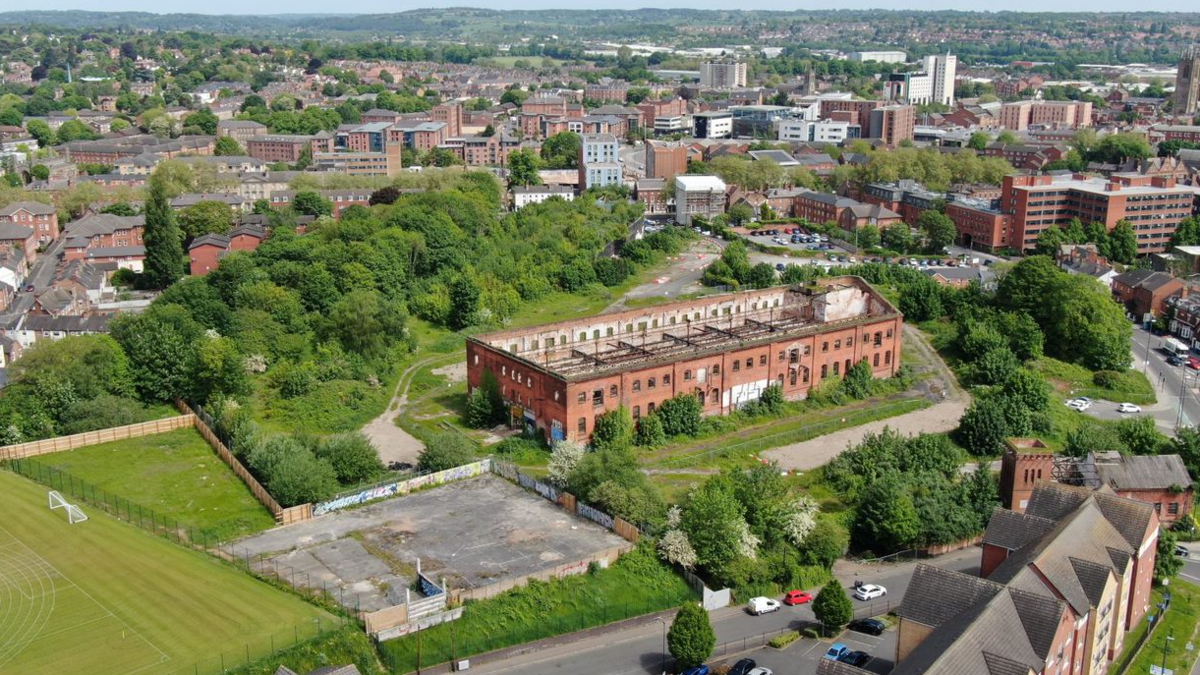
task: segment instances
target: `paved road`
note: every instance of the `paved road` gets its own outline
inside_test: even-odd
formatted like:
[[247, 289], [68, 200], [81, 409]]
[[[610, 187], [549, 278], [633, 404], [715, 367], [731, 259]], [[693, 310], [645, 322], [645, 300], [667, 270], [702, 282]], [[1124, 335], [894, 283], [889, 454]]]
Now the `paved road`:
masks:
[[[1135, 325], [1131, 343], [1133, 358], [1133, 369], [1144, 372], [1156, 389], [1158, 403], [1142, 406], [1144, 414], [1153, 416], [1160, 430], [1172, 436], [1177, 425], [1193, 426], [1200, 422], [1200, 397], [1196, 388], [1200, 385], [1200, 373], [1187, 367], [1175, 367], [1166, 363], [1166, 355], [1159, 349], [1166, 336], [1155, 336]], [[1097, 401], [1086, 413], [1100, 419], [1118, 419], [1125, 416], [1115, 411], [1118, 402]], [[1181, 397], [1183, 401], [1182, 412], [1179, 407]]]
[[[65, 237], [56, 241], [36, 259], [26, 279], [25, 284], [32, 284], [39, 291], [47, 287], [52, 281], [62, 249], [65, 245]], [[35, 299], [35, 294], [20, 291], [6, 312], [0, 313], [0, 325], [10, 325], [30, 310]]]
[[[488, 674], [517, 673], [524, 675], [560, 675], [564, 673], [588, 673], [596, 675], [656, 675], [662, 671], [664, 623], [650, 621], [622, 631], [538, 651], [495, 663], [471, 667], [472, 671]], [[717, 637], [719, 654], [724, 644], [752, 640], [756, 647], [764, 634], [787, 629], [798, 629], [816, 622], [811, 609], [805, 606], [785, 607], [780, 611], [758, 617], [747, 614], [741, 606], [722, 609], [710, 614]], [[878, 601], [870, 605], [855, 601], [856, 609], [882, 615], [900, 602], [911, 578], [916, 562], [904, 562], [882, 565], [840, 563], [834, 568], [838, 579], [849, 587], [857, 577], [867, 583], [880, 583], [888, 589], [887, 602]], [[981, 553], [977, 546], [926, 561], [939, 566], [976, 575]], [[812, 666], [798, 663], [791, 669], [774, 669], [778, 675], [811, 674]], [[788, 650], [789, 654], [800, 654], [811, 650], [817, 643], [811, 640], [803, 640]], [[850, 636], [864, 643], [859, 649], [883, 649], [868, 636]], [[879, 656], [890, 661], [892, 655], [880, 651]]]
[[645, 146], [634, 146], [622, 145], [619, 150], [619, 157], [627, 170], [631, 170], [638, 177], [645, 177]]

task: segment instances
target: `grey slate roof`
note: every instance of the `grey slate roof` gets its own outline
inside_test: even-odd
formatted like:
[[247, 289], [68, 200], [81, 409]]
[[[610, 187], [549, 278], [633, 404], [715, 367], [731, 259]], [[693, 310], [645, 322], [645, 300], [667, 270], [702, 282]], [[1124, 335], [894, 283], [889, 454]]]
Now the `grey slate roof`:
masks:
[[983, 543], [995, 545], [1010, 550], [1015, 550], [1040, 537], [1050, 530], [1054, 525], [1054, 521], [997, 507], [993, 512], [985, 531]]
[[1069, 561], [1074, 569], [1082, 587], [1092, 606], [1099, 606], [1106, 586], [1110, 578], [1112, 568], [1070, 556]]
[[1093, 493], [1090, 489], [1048, 482], [1040, 482], [1036, 484], [1026, 509], [1027, 514], [1033, 515], [1055, 521], [1059, 520], [1082, 504]]
[[192, 241], [188, 248], [190, 250], [203, 246], [208, 245], [216, 246], [223, 249], [228, 249], [230, 242], [230, 237], [223, 235], [211, 233], [199, 236]]
[[1102, 482], [1115, 490], [1130, 489], [1165, 489], [1175, 485], [1186, 487], [1191, 485], [1192, 481], [1187, 469], [1179, 455], [1136, 455], [1120, 458], [1115, 462], [1109, 462], [1097, 457], [1096, 467]]
[[1041, 594], [1028, 592], [1011, 587], [1008, 591], [1030, 643], [1036, 653], [1042, 658], [1048, 658], [1053, 639], [1066, 606], [1062, 600]]
[[111, 234], [119, 229], [130, 229], [138, 227], [144, 227], [145, 221], [144, 215], [128, 216], [119, 216], [111, 214], [91, 214], [67, 225], [65, 234], [70, 238], [88, 238], [101, 234]]
[[19, 225], [6, 221], [0, 221], [0, 240], [10, 241], [13, 240], [19, 240], [23, 241], [34, 235], [34, 232], [32, 228]]
[[903, 602], [896, 612], [898, 616], [931, 627], [940, 626], [964, 610], [1003, 591], [1003, 585], [985, 579], [921, 563], [915, 569]]
[[18, 211], [23, 210], [35, 215], [47, 215], [55, 212], [55, 207], [39, 202], [24, 201], [12, 203], [0, 210], [0, 216], [10, 216], [14, 214]]

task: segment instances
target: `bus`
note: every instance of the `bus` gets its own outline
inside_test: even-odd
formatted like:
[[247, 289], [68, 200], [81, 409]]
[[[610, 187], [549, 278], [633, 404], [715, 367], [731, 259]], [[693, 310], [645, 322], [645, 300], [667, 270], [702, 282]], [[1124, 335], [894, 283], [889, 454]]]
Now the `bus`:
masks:
[[1161, 350], [1169, 356], [1175, 356], [1182, 359], [1186, 359], [1189, 355], [1189, 347], [1175, 338], [1166, 338], [1163, 342]]

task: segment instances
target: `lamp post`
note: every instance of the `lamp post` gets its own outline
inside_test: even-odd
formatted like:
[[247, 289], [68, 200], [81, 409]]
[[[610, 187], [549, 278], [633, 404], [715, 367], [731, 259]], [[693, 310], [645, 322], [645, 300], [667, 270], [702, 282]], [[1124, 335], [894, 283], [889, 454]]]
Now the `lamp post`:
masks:
[[662, 624], [663, 630], [662, 637], [663, 645], [662, 650], [661, 673], [665, 675], [666, 673], [667, 645], [667, 625], [666, 620], [660, 617], [656, 620]]
[[1168, 634], [1164, 642], [1164, 647], [1163, 658], [1161, 668], [1161, 673], [1166, 673], [1166, 662], [1169, 649], [1169, 645], [1174, 639], [1173, 632]]

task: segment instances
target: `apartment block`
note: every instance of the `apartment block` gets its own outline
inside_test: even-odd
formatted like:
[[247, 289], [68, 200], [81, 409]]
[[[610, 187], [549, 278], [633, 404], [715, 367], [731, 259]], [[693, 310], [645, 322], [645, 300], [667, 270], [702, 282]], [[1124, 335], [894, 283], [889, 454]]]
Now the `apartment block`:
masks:
[[245, 142], [247, 153], [251, 157], [269, 162], [295, 163], [299, 160], [306, 148], [312, 149], [313, 136], [301, 135], [261, 135], [249, 138]]
[[363, 176], [394, 177], [399, 174], [402, 168], [401, 161], [401, 147], [393, 143], [380, 152], [319, 152], [313, 154], [313, 164], [317, 171], [328, 171]]
[[609, 134], [586, 134], [581, 137], [579, 164], [579, 185], [581, 190], [622, 184], [622, 175], [619, 154], [619, 145], [616, 136]]
[[645, 146], [645, 165], [647, 178], [668, 180], [676, 176], [687, 172], [690, 147], [684, 144], [655, 141], [646, 141]]
[[715, 89], [733, 89], [747, 87], [747, 64], [743, 62], [731, 61], [724, 61], [720, 62], [708, 62], [700, 64], [700, 88]]
[[683, 225], [691, 225], [693, 218], [697, 216], [708, 219], [724, 213], [726, 206], [726, 184], [716, 176], [682, 174], [675, 177], [676, 189], [675, 195], [676, 209], [676, 223]]
[[868, 138], [877, 138], [894, 147], [905, 141], [913, 141], [915, 134], [916, 111], [913, 105], [891, 105], [870, 110], [870, 116]]
[[1088, 101], [1020, 101], [1003, 104], [1000, 111], [1000, 127], [1016, 131], [1022, 131], [1032, 127], [1059, 129], [1076, 129], [1092, 126], [1092, 103]]

